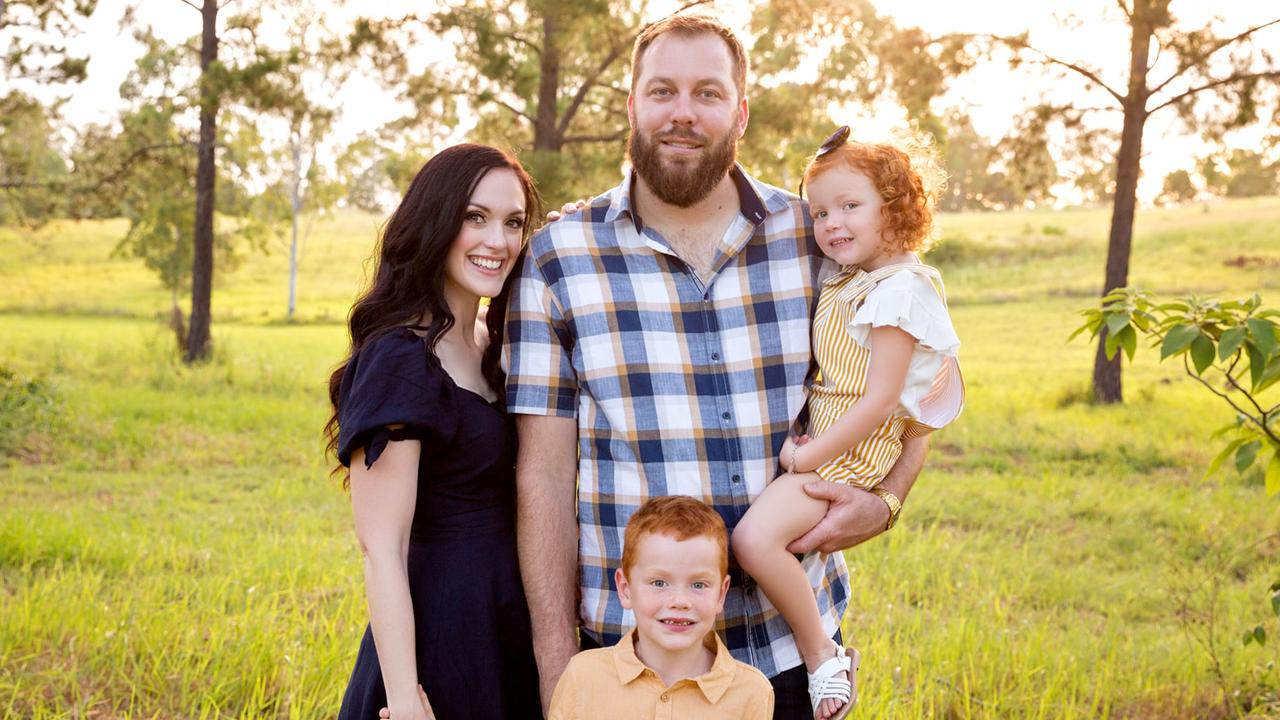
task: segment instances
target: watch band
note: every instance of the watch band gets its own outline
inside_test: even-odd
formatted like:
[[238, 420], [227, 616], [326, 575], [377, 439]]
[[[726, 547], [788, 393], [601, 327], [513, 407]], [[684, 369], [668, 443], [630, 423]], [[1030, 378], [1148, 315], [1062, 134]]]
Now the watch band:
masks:
[[876, 495], [887, 505], [890, 512], [889, 519], [887, 523], [886, 530], [890, 529], [895, 525], [902, 508], [902, 504], [899, 498], [894, 494], [888, 490], [881, 487], [873, 487], [869, 491]]

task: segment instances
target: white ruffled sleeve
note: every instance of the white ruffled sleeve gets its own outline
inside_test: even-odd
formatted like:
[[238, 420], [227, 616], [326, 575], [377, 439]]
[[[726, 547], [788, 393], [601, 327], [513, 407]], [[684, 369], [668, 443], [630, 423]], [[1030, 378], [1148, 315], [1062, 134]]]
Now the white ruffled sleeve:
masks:
[[898, 410], [915, 421], [916, 434], [943, 427], [959, 416], [964, 404], [964, 384], [958, 361], [959, 341], [944, 302], [929, 279], [910, 271], [902, 271], [882, 280], [866, 296], [846, 329], [852, 339], [864, 347], [870, 347], [870, 332], [873, 327], [897, 326], [917, 339], [917, 344], [911, 358]]
[[898, 327], [915, 337], [921, 347], [955, 358], [960, 344], [945, 305], [930, 280], [913, 272], [903, 270], [881, 281], [864, 298], [847, 330], [854, 341], [865, 347], [869, 346], [869, 334], [872, 327], [891, 326]]

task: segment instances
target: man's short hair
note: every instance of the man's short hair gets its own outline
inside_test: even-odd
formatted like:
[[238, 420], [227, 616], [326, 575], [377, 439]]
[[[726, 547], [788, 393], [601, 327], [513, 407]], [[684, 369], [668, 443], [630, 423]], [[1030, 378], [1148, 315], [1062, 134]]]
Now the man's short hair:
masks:
[[694, 498], [686, 496], [666, 496], [651, 499], [645, 502], [630, 519], [625, 531], [622, 559], [622, 568], [624, 575], [628, 576], [636, 561], [635, 554], [640, 540], [651, 534], [660, 534], [672, 536], [679, 542], [698, 537], [708, 537], [715, 541], [719, 549], [719, 566], [721, 578], [728, 573], [728, 534], [722, 517], [708, 505]]
[[748, 61], [745, 49], [733, 31], [718, 20], [710, 16], [697, 14], [676, 14], [664, 18], [645, 27], [634, 43], [631, 63], [632, 75], [631, 88], [633, 92], [640, 76], [643, 56], [648, 47], [661, 35], [671, 33], [684, 37], [689, 37], [704, 34], [712, 34], [721, 38], [728, 47], [733, 64], [734, 81], [740, 99], [745, 97], [745, 89]]

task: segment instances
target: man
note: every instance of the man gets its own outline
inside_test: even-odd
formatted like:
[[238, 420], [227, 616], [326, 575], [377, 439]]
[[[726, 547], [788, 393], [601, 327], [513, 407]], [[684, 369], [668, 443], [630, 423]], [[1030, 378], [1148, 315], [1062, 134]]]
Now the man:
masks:
[[[735, 164], [736, 144], [748, 125], [745, 52], [734, 34], [714, 19], [685, 14], [668, 18], [644, 30], [634, 45], [629, 103], [631, 169], [621, 185], [534, 236], [510, 302], [508, 318], [508, 409], [515, 414], [521, 444], [517, 464], [519, 554], [531, 615], [544, 709], [569, 658], [581, 648], [615, 644], [630, 623], [611, 585], [628, 519], [648, 496], [692, 495], [714, 506], [731, 530], [777, 470], [776, 454], [804, 403], [803, 384], [810, 367], [809, 321], [825, 262], [814, 243], [806, 208], [799, 198], [750, 178]], [[724, 611], [723, 636], [733, 655], [770, 677], [777, 696], [775, 718], [811, 718], [805, 672], [788, 627], [753, 582], [734, 567]], [[835, 635], [848, 598], [848, 575], [840, 551], [881, 533], [892, 516], [888, 501], [851, 486], [815, 484], [809, 494], [832, 502], [826, 518], [790, 549], [803, 554], [828, 631]], [[904, 499], [922, 465], [926, 442], [912, 439], [882, 487]]]

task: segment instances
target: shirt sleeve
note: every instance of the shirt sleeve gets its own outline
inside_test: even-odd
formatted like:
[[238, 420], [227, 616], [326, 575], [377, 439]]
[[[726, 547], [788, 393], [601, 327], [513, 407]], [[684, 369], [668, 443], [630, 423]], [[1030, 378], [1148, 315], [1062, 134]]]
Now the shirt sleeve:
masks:
[[364, 449], [366, 467], [371, 468], [390, 440], [416, 439], [426, 442], [448, 442], [456, 430], [457, 416], [450, 387], [437, 361], [430, 357], [422, 340], [408, 329], [400, 329], [379, 337], [360, 350], [347, 366], [340, 384], [338, 410], [339, 429], [338, 460], [349, 468], [353, 451]]
[[853, 340], [864, 347], [868, 347], [871, 328], [886, 326], [898, 327], [914, 337], [921, 348], [952, 357], [956, 356], [960, 344], [944, 302], [930, 280], [910, 271], [901, 271], [881, 281], [866, 296], [850, 322], [847, 331]]
[[542, 265], [543, 256], [548, 256], [553, 268], [560, 266], [550, 249], [541, 254], [534, 251], [536, 247], [550, 247], [550, 229], [544, 229], [535, 236], [522, 263], [521, 273], [514, 283], [506, 320], [505, 358], [507, 366], [506, 396], [508, 413], [573, 417], [576, 413], [579, 383], [572, 365], [573, 337], [561, 305]]
[[757, 689], [745, 716], [745, 720], [770, 720], [774, 717], [775, 695], [772, 686], [766, 679]]
[[577, 690], [574, 664], [571, 660], [556, 685], [550, 705], [549, 712], [546, 720], [577, 720], [576, 710], [577, 706]]

